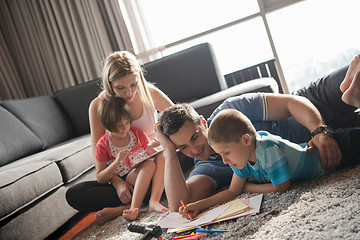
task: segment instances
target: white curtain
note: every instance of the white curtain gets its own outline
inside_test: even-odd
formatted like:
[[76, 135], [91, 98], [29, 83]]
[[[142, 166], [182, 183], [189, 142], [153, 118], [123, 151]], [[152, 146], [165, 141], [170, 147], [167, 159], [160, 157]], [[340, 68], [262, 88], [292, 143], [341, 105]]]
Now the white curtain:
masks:
[[0, 100], [5, 99], [22, 98], [34, 96], [51, 94], [55, 91], [100, 77], [101, 64], [108, 54], [116, 50], [127, 50], [133, 53], [133, 46], [117, 0], [0, 0], [0, 65]]
[[139, 0], [119, 0], [119, 4], [122, 10], [123, 8], [122, 14], [124, 17], [129, 30], [129, 31], [136, 55], [138, 59], [141, 64], [149, 62], [162, 57], [161, 51], [165, 48], [158, 46], [153, 40], [148, 28]]

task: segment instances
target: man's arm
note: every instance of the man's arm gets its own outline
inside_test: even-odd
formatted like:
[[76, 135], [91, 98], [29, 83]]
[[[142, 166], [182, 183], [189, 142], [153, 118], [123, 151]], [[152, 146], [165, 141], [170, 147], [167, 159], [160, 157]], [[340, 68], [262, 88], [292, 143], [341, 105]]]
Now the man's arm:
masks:
[[184, 178], [183, 174], [176, 151], [176, 147], [175, 146], [168, 137], [163, 134], [160, 126], [162, 125], [158, 122], [155, 126], [158, 139], [165, 150], [165, 161], [164, 180], [165, 190], [170, 210], [171, 211], [177, 212], [181, 204], [180, 200], [187, 202], [189, 198], [190, 193], [187, 185]]
[[299, 96], [287, 94], [265, 94], [267, 104], [267, 108], [268, 112], [267, 119], [269, 121], [275, 121], [287, 118], [293, 116], [298, 122], [304, 126], [310, 131], [312, 131], [319, 126], [324, 124], [324, 122], [319, 111], [316, 108], [307, 98]]
[[[266, 94], [267, 109], [268, 115], [267, 120], [272, 121], [280, 120], [292, 116], [301, 124], [307, 128], [311, 132], [315, 129], [324, 124], [323, 120], [320, 113], [317, 109], [307, 98], [299, 96], [286, 94]], [[317, 147], [319, 150], [322, 161], [322, 167], [325, 169], [331, 169], [339, 165], [341, 158], [341, 153], [338, 145], [334, 139], [326, 134], [320, 133], [310, 140], [308, 144], [310, 148]]]

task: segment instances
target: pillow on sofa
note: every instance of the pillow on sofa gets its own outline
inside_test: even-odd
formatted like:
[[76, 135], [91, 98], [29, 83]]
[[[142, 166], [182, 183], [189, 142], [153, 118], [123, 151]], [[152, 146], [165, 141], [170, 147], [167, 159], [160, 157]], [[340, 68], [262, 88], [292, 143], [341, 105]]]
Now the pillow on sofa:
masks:
[[44, 149], [61, 142], [69, 139], [74, 136], [74, 130], [67, 116], [59, 106], [53, 97], [49, 96], [41, 96], [18, 100], [6, 100], [1, 102], [1, 105], [23, 122], [42, 142]]
[[173, 54], [151, 62], [144, 64], [145, 74], [146, 81], [153, 83], [166, 94], [168, 95], [173, 102], [190, 102], [208, 96], [226, 88], [226, 83], [224, 78], [219, 69], [216, 58], [211, 45], [208, 43], [203, 43], [197, 45]]
[[55, 93], [56, 100], [60, 103], [72, 122], [75, 129], [76, 136], [79, 136], [90, 133], [89, 119], [88, 121], [88, 109], [91, 102], [100, 92], [100, 79], [96, 79], [91, 81], [61, 90]]
[[26, 126], [7, 110], [0, 106], [0, 120], [1, 124], [0, 131], [0, 167], [6, 164], [22, 157], [36, 152], [41, 150], [42, 144], [39, 138]]

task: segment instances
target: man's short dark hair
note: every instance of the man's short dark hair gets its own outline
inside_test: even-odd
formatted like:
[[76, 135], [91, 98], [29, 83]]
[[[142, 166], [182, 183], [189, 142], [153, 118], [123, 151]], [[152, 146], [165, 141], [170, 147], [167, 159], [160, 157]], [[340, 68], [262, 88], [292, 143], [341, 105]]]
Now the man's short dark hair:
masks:
[[196, 124], [201, 125], [201, 119], [199, 114], [189, 105], [185, 103], [179, 103], [170, 107], [163, 112], [159, 120], [161, 124], [161, 130], [163, 131], [164, 135], [169, 136], [178, 132], [180, 128], [184, 125], [185, 121], [188, 121]]

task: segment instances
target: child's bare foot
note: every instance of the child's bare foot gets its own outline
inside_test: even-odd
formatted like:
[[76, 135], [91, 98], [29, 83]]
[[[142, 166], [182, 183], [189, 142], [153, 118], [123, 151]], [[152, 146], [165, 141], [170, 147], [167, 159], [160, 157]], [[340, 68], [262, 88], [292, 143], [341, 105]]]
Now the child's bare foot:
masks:
[[355, 107], [360, 108], [360, 69], [355, 75], [349, 88], [344, 92], [342, 96], [342, 100], [346, 103]]
[[345, 77], [343, 81], [340, 85], [340, 91], [344, 93], [350, 86], [354, 78], [355, 74], [359, 71], [360, 71], [360, 54], [354, 58], [350, 64]]
[[118, 206], [120, 207], [109, 208], [105, 208], [97, 212], [96, 215], [95, 223], [98, 225], [102, 225], [108, 221], [109, 221], [117, 217], [122, 215], [124, 210], [130, 206]]
[[155, 212], [163, 213], [169, 210], [169, 209], [165, 207], [161, 204], [158, 202], [153, 201], [149, 201], [149, 207], [147, 211], [148, 213], [157, 211]]
[[122, 215], [126, 220], [130, 221], [134, 220], [138, 217], [139, 213], [139, 209], [137, 208], [133, 208], [135, 209], [128, 209], [124, 210]]

